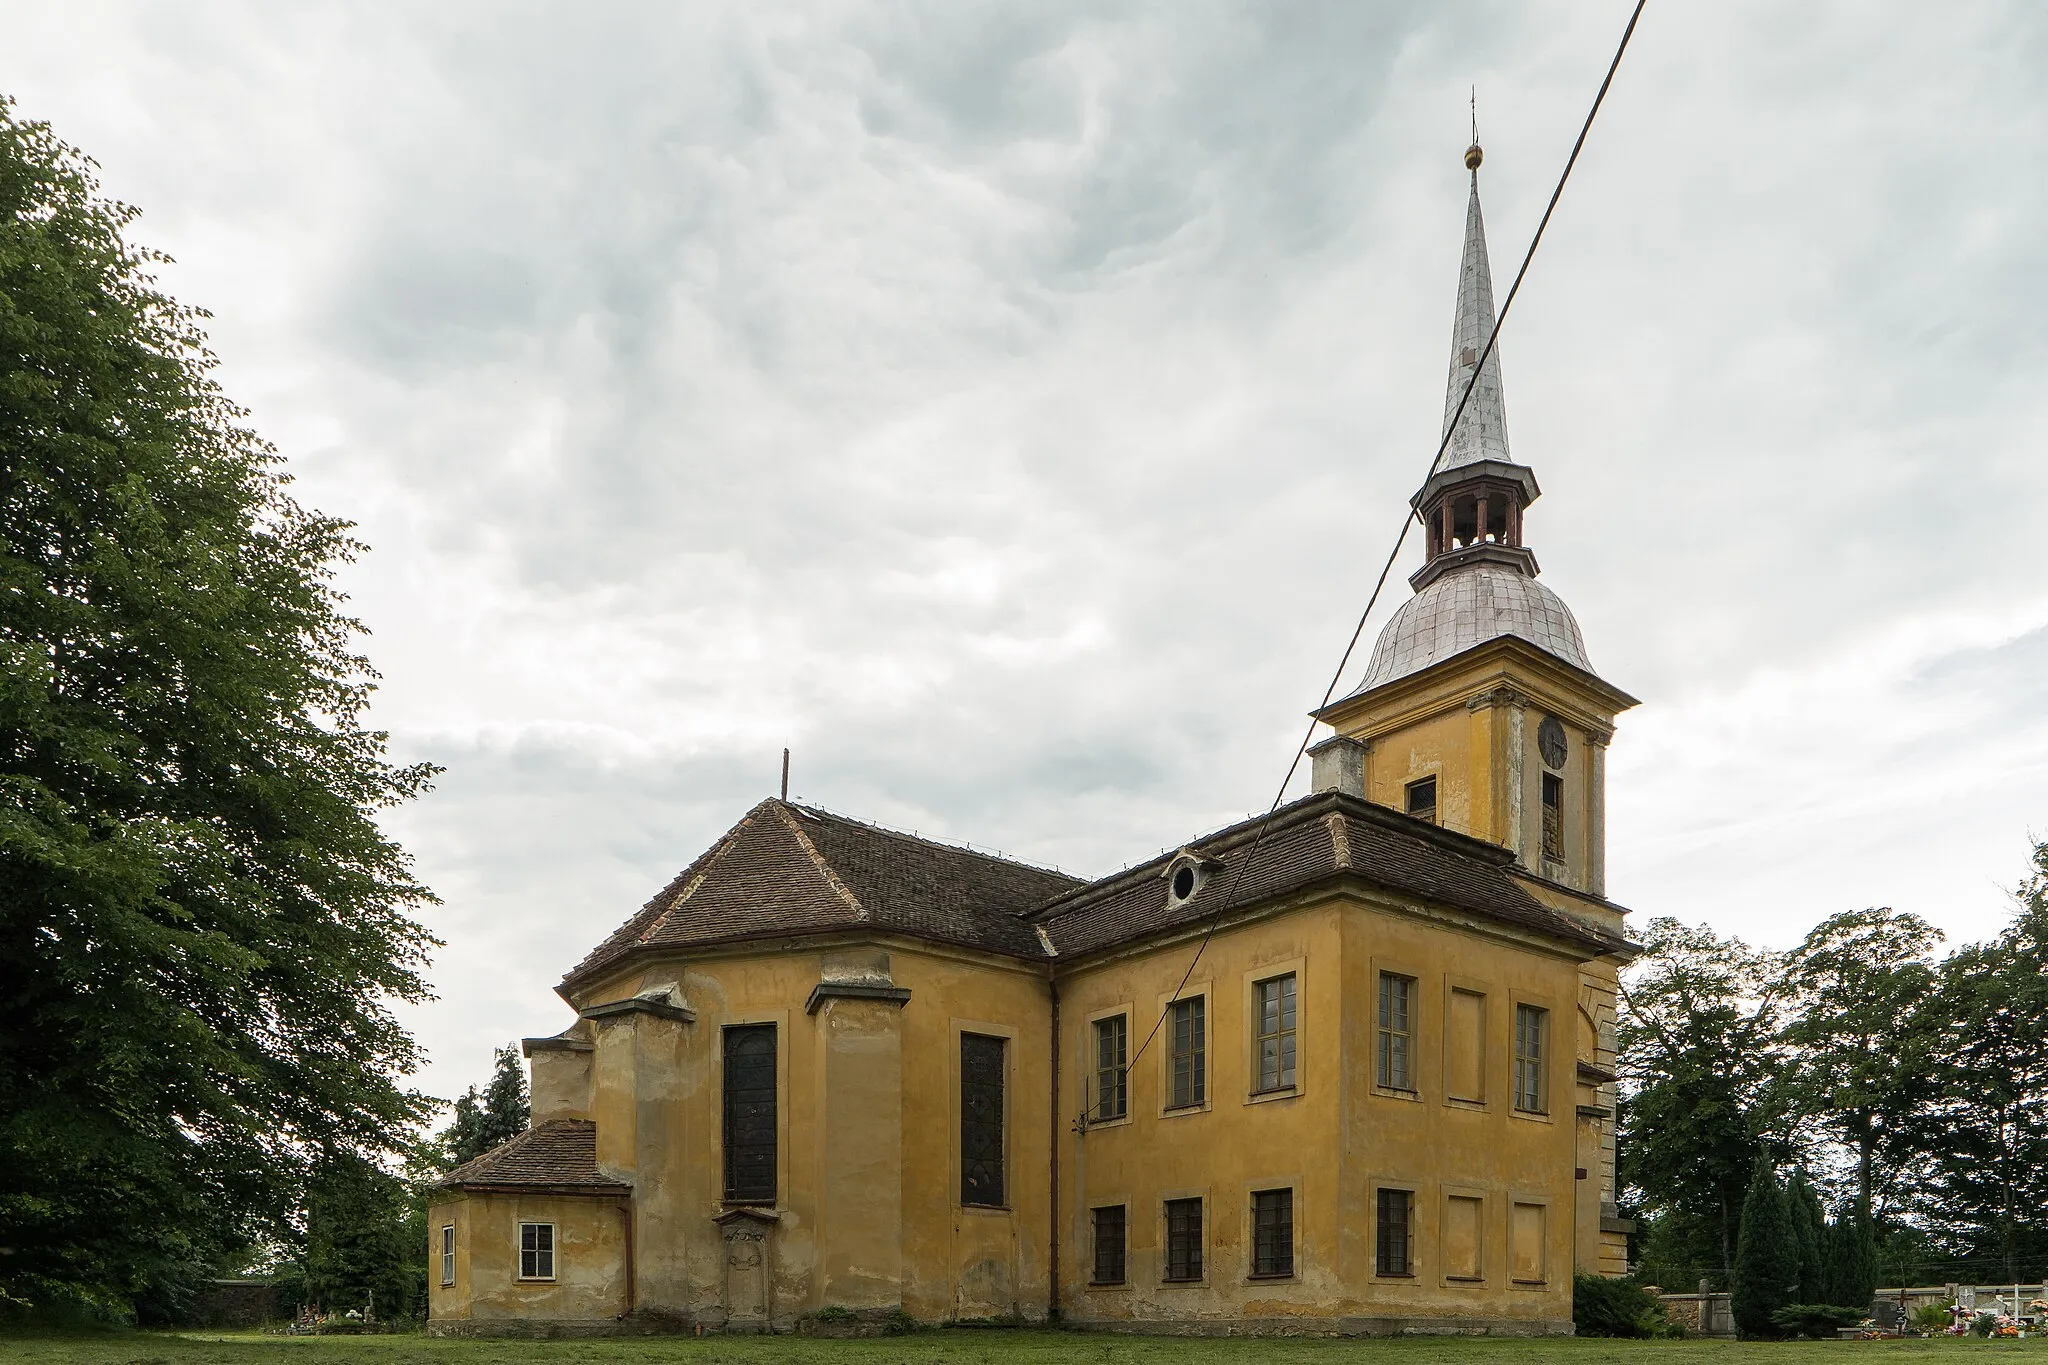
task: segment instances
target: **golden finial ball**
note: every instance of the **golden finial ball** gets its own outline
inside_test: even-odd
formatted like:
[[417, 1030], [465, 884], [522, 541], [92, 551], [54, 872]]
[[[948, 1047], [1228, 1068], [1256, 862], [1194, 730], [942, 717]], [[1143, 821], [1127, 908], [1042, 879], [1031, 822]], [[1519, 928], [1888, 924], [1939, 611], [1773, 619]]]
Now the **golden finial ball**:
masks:
[[1475, 171], [1481, 166], [1483, 159], [1483, 151], [1479, 144], [1475, 142], [1465, 151], [1464, 163], [1468, 169]]

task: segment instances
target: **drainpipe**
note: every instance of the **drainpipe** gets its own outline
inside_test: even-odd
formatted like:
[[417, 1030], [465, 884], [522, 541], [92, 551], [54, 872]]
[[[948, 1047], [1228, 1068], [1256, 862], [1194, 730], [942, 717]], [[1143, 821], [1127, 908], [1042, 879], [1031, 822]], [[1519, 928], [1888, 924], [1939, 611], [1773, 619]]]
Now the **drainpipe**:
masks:
[[1049, 1166], [1050, 1219], [1048, 1224], [1050, 1235], [1050, 1279], [1048, 1321], [1057, 1325], [1061, 1312], [1061, 1268], [1060, 1129], [1061, 1059], [1060, 994], [1048, 965], [1047, 983], [1051, 1006], [1051, 1098], [1049, 1108], [1050, 1155]]
[[635, 1232], [633, 1207], [630, 1196], [620, 1202], [619, 1208], [622, 1215], [624, 1239], [625, 1307], [620, 1315], [622, 1319], [631, 1316], [636, 1306]]

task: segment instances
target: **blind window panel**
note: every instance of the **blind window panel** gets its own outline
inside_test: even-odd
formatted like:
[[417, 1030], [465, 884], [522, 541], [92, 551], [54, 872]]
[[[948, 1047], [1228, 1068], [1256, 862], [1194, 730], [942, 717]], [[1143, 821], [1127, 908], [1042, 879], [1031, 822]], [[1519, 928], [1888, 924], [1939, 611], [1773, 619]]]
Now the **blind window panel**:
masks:
[[777, 1197], [777, 1158], [778, 1124], [776, 1075], [777, 1049], [776, 1026], [772, 1024], [726, 1028], [723, 1032], [723, 1089], [724, 1199], [730, 1203], [773, 1204]]
[[976, 1034], [961, 1034], [961, 1204], [1003, 1208], [1006, 1200], [1004, 1126], [1006, 1039]]
[[1206, 1001], [1202, 996], [1172, 1003], [1170, 1010], [1171, 1043], [1170, 1048], [1171, 1077], [1169, 1107], [1186, 1107], [1203, 1104], [1206, 1098]]
[[1124, 1015], [1098, 1020], [1095, 1026], [1096, 1048], [1096, 1100], [1094, 1117], [1099, 1121], [1121, 1118], [1126, 1115], [1128, 1102], [1126, 1062], [1128, 1041], [1128, 1021]]
[[1256, 1023], [1257, 1089], [1261, 1091], [1289, 1088], [1296, 1084], [1296, 981], [1293, 973], [1256, 984], [1254, 1004]]

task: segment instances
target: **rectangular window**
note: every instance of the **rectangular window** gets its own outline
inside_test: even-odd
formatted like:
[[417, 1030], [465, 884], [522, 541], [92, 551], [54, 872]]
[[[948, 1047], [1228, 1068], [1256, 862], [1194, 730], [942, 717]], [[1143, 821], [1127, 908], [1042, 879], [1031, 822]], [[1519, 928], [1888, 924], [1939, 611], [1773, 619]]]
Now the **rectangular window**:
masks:
[[963, 1032], [961, 1036], [961, 1204], [1003, 1208], [1006, 1197], [1004, 1149], [1004, 1126], [1006, 1039]]
[[1446, 1095], [1451, 1098], [1483, 1103], [1486, 1097], [1484, 1052], [1486, 997], [1478, 992], [1453, 988], [1449, 1000], [1449, 1035], [1446, 1046]]
[[1170, 1071], [1169, 1108], [1177, 1108], [1202, 1105], [1206, 1098], [1205, 997], [1194, 997], [1174, 1002], [1170, 1007]]
[[1543, 857], [1554, 861], [1564, 861], [1563, 808], [1564, 787], [1562, 776], [1545, 772], [1542, 777], [1541, 801], [1542, 805], [1542, 820], [1541, 837]]
[[1200, 1281], [1203, 1277], [1203, 1201], [1199, 1198], [1167, 1200], [1165, 1206], [1167, 1226], [1167, 1259], [1164, 1279], [1173, 1282]]
[[440, 1232], [441, 1285], [452, 1286], [455, 1282], [455, 1250], [456, 1242], [454, 1225], [443, 1225]]
[[1383, 972], [1378, 977], [1378, 1026], [1376, 1082], [1381, 1087], [1405, 1091], [1414, 1090], [1411, 1062], [1412, 1040], [1412, 1008], [1415, 983], [1414, 978]]
[[1477, 1197], [1465, 1196], [1450, 1196], [1446, 1198], [1444, 1221], [1441, 1239], [1445, 1278], [1456, 1281], [1477, 1282], [1483, 1279], [1482, 1233], [1483, 1223], [1483, 1200]]
[[1411, 1239], [1412, 1191], [1382, 1188], [1377, 1193], [1376, 1269], [1378, 1274], [1385, 1276], [1407, 1276], [1412, 1274]]
[[1253, 1193], [1253, 1244], [1252, 1275], [1262, 1277], [1284, 1277], [1293, 1275], [1292, 1216], [1292, 1190], [1283, 1189]]
[[1547, 1113], [1543, 1073], [1548, 1011], [1535, 1006], [1517, 1005], [1515, 1019], [1515, 1035], [1513, 1103], [1517, 1110], [1534, 1113]]
[[1127, 1077], [1126, 1070], [1128, 1023], [1126, 1016], [1119, 1015], [1097, 1021], [1095, 1025], [1096, 1057], [1096, 1100], [1093, 1117], [1098, 1121], [1118, 1119], [1127, 1115]]
[[1126, 1279], [1126, 1208], [1122, 1205], [1097, 1208], [1093, 1210], [1094, 1241], [1094, 1263], [1092, 1284], [1107, 1286], [1124, 1284]]
[[1542, 1284], [1547, 1278], [1545, 1260], [1547, 1210], [1544, 1205], [1517, 1203], [1513, 1205], [1510, 1222], [1511, 1264], [1510, 1274], [1513, 1281], [1520, 1284]]
[[723, 1126], [724, 1198], [727, 1202], [774, 1205], [777, 1197], [777, 1026], [768, 1024], [723, 1029]]
[[520, 1241], [520, 1279], [555, 1279], [555, 1226], [550, 1223], [521, 1223], [519, 1227]]
[[1432, 823], [1437, 823], [1437, 780], [1434, 775], [1407, 784], [1405, 789], [1406, 801], [1406, 813], [1412, 817]]
[[1296, 1084], [1296, 977], [1291, 974], [1256, 983], [1254, 987], [1256, 1062], [1256, 1088], [1259, 1092], [1291, 1088]]

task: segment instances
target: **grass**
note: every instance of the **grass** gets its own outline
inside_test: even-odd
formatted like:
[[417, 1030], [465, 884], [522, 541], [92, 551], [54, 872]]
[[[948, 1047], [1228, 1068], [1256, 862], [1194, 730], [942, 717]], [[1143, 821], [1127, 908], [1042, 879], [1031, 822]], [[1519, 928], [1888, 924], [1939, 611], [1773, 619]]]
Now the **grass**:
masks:
[[2048, 1365], [2048, 1339], [1985, 1341], [1972, 1338], [1764, 1343], [1712, 1341], [1628, 1342], [1593, 1339], [1277, 1339], [1151, 1338], [1025, 1330], [954, 1330], [883, 1339], [831, 1340], [780, 1337], [634, 1338], [556, 1341], [434, 1339], [423, 1336], [284, 1338], [255, 1334], [138, 1332], [0, 1337], [0, 1362], [35, 1362], [39, 1365], [225, 1365], [277, 1361], [306, 1365], [523, 1365], [529, 1362], [592, 1362], [596, 1365], [672, 1362], [676, 1365], [1062, 1365], [1515, 1365], [1818, 1365], [1881, 1358], [1890, 1365], [2017, 1365], [2015, 1353], [2034, 1357], [2030, 1365]]

